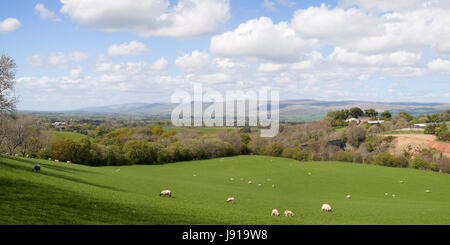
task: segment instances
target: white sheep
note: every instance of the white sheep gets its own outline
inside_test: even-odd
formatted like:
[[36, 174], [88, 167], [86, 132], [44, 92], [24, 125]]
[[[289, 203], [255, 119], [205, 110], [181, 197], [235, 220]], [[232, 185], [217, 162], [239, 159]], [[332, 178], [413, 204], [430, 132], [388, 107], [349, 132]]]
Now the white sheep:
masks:
[[258, 187], [262, 187], [262, 184], [258, 184]]
[[235, 198], [233, 197], [229, 197], [226, 201], [227, 203], [231, 203], [229, 202], [234, 203]]
[[403, 184], [405, 182], [401, 180], [400, 182], [399, 180], [400, 184]]
[[279, 211], [277, 209], [273, 209], [271, 213], [271, 216], [280, 216]]
[[309, 172], [308, 175], [311, 176], [311, 172]]
[[72, 161], [67, 161], [68, 164], [72, 163], [70, 162]]
[[385, 193], [385, 196], [388, 196], [389, 194], [390, 193]]
[[392, 197], [395, 198], [396, 196], [397, 195], [393, 194]]
[[55, 162], [59, 162], [59, 160], [55, 160]]
[[160, 192], [160, 196], [167, 196], [171, 197], [172, 193], [171, 190], [164, 190]]
[[346, 198], [349, 199], [352, 197], [350, 195], [346, 195]]
[[230, 178], [230, 181], [234, 181], [234, 178]]
[[322, 211], [331, 212], [332, 210], [331, 206], [328, 204], [323, 204], [321, 208]]
[[294, 215], [294, 213], [293, 212], [289, 210], [285, 210], [284, 213], [285, 216], [288, 216], [293, 217]]
[[428, 193], [432, 192], [429, 190], [424, 191], [427, 193]]
[[248, 184], [252, 184], [252, 181], [248, 181]]
[[273, 183], [272, 188], [275, 188], [275, 184], [274, 185]]

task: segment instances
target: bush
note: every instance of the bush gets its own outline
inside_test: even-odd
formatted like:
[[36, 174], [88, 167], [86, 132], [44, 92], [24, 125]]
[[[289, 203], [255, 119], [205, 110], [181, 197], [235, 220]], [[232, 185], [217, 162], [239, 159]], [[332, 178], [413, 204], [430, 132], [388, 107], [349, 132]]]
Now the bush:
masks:
[[287, 158], [291, 158], [300, 161], [308, 161], [309, 159], [309, 153], [307, 150], [299, 148], [291, 147], [293, 148], [285, 148], [283, 151], [281, 156]]
[[428, 163], [420, 157], [418, 156], [414, 157], [410, 162], [410, 166], [413, 168], [420, 169], [427, 169], [428, 165]]
[[350, 152], [342, 151], [338, 151], [334, 153], [334, 159], [337, 161], [349, 162], [353, 162], [353, 154]]
[[384, 166], [397, 167], [401, 167], [401, 162], [400, 158], [397, 157], [387, 153], [380, 153], [376, 155], [374, 159], [374, 164]]

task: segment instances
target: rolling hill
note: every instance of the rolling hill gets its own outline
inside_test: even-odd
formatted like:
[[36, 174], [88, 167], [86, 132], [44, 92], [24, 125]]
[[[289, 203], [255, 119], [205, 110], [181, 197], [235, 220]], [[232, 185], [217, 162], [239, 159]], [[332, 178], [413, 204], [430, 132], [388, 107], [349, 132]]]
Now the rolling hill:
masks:
[[[113, 167], [94, 167], [32, 159], [0, 156], [0, 224], [226, 224], [417, 224], [450, 224], [450, 176], [442, 173], [339, 162], [322, 162], [304, 163], [289, 159], [260, 156], [245, 156], [148, 166], [141, 165]], [[269, 215], [274, 208], [283, 212], [287, 208], [295, 213], [294, 217], [275, 217]], [[323, 212], [319, 209], [323, 203], [329, 203], [334, 210], [330, 213]], [[160, 197], [159, 192], [165, 189], [173, 190], [173, 197]], [[30, 171], [36, 162], [41, 164], [41, 172]], [[235, 203], [225, 203], [226, 198], [235, 197]], [[250, 179], [254, 184], [247, 184]], [[349, 194], [351, 199], [344, 198]]]

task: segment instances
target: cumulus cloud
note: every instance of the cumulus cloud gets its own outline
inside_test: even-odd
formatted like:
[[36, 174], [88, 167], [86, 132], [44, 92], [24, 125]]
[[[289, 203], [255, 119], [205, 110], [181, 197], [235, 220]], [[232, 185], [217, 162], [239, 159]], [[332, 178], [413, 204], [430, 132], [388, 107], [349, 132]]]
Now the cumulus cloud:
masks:
[[450, 74], [450, 61], [448, 60], [444, 60], [439, 58], [434, 60], [433, 60], [428, 63], [427, 66], [430, 71], [431, 72], [435, 72], [447, 74]]
[[274, 24], [270, 18], [264, 17], [260, 17], [262, 18], [250, 20], [240, 25], [233, 31], [226, 32], [222, 34], [212, 37], [210, 45], [210, 49], [213, 54], [231, 57], [236, 56], [243, 56], [260, 58], [270, 60], [283, 61], [285, 62], [298, 60], [306, 52], [310, 51], [316, 47], [315, 40], [306, 40], [301, 37], [285, 22]]
[[342, 48], [338, 47], [333, 50], [335, 51], [327, 57], [330, 61], [338, 63], [353, 65], [367, 65], [390, 66], [411, 66], [415, 65], [419, 63], [421, 59], [421, 55], [419, 54], [412, 53], [401, 51], [391, 53], [364, 55], [360, 53], [356, 52], [350, 52]]
[[57, 17], [56, 17], [55, 13], [47, 9], [42, 3], [39, 3], [35, 5], [35, 12], [39, 15], [41, 19], [52, 19], [56, 21], [60, 21], [61, 20]]
[[61, 12], [69, 15], [72, 19], [89, 28], [110, 32], [124, 31], [134, 33], [144, 37], [153, 36], [176, 37], [192, 37], [212, 34], [218, 32], [223, 24], [230, 18], [229, 8], [229, 0], [179, 0], [176, 5], [171, 6], [169, 0], [137, 0], [133, 1], [123, 0], [93, 0], [89, 1], [69, 0], [60, 0], [63, 5]]
[[275, 7], [275, 2], [273, 2], [269, 0], [263, 0], [262, 5], [263, 7], [269, 11], [273, 11], [272, 12], [279, 10]]
[[116, 44], [109, 46], [108, 51], [108, 55], [111, 56], [125, 56], [129, 55], [132, 56], [141, 55], [149, 53], [150, 50], [146, 47], [146, 45], [140, 42], [136, 41], [132, 41], [128, 43]]
[[450, 7], [450, 3], [446, 0], [426, 0], [428, 1], [420, 0], [398, 0], [394, 1], [386, 0], [379, 0], [375, 1], [367, 0], [342, 0], [338, 3], [340, 7], [358, 6], [360, 8], [364, 10], [379, 12], [396, 11], [408, 10], [420, 8], [441, 7]]
[[68, 64], [73, 63], [79, 63], [88, 59], [89, 55], [88, 53], [75, 51], [77, 52], [63, 53], [65, 52], [58, 52], [47, 55], [41, 55], [37, 54], [26, 57], [27, 62], [33, 67], [50, 68], [54, 68], [61, 69], [66, 68]]
[[7, 18], [2, 21], [0, 21], [0, 33], [3, 32], [11, 32], [16, 30], [19, 29], [22, 25], [18, 19], [14, 18]]
[[152, 70], [161, 71], [166, 70], [168, 65], [168, 61], [164, 58], [161, 58], [157, 60], [153, 63], [152, 62], [151, 68]]
[[203, 72], [212, 68], [212, 60], [210, 55], [206, 52], [201, 52], [197, 50], [196, 50], [189, 54], [185, 54], [181, 56], [180, 57], [179, 55], [175, 61], [175, 65], [177, 65], [184, 73], [188, 73]]

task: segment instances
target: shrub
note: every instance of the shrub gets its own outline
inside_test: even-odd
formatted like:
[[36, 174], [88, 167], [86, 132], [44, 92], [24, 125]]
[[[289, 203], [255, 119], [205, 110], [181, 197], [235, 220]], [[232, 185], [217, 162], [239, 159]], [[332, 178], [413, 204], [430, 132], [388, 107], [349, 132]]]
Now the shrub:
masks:
[[400, 167], [401, 166], [401, 162], [399, 158], [390, 154], [386, 153], [380, 153], [376, 155], [374, 159], [374, 164], [384, 166], [396, 167]]
[[309, 159], [309, 153], [306, 149], [302, 149], [297, 147], [298, 148], [294, 147], [290, 148], [285, 148], [281, 156], [283, 157], [290, 158], [300, 161], [308, 161]]
[[350, 152], [342, 151], [338, 151], [334, 153], [334, 158], [336, 161], [353, 162], [353, 154]]
[[428, 163], [420, 157], [418, 156], [414, 157], [410, 162], [410, 166], [413, 168], [420, 169], [426, 169], [428, 167]]

